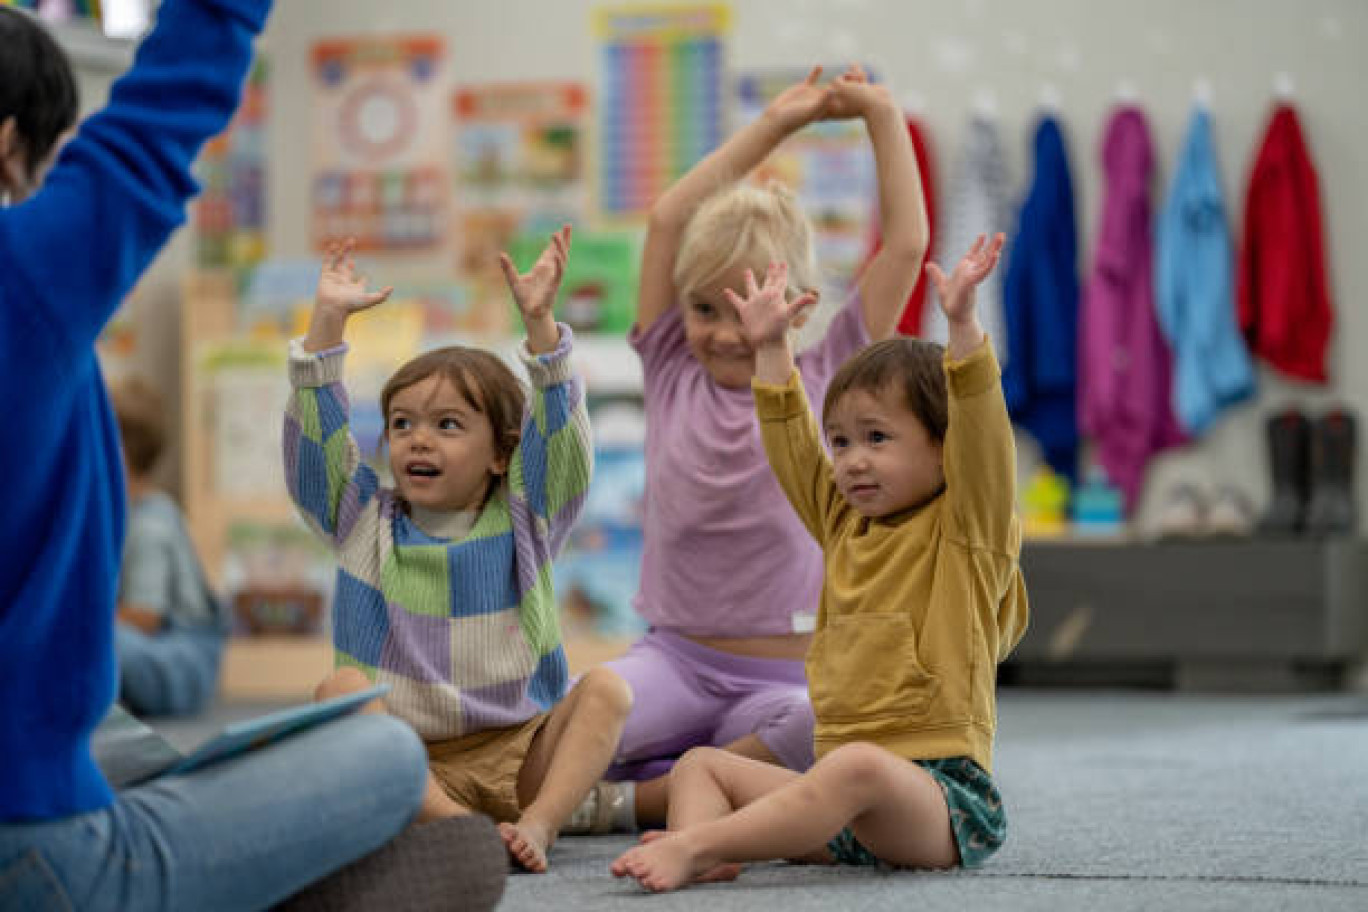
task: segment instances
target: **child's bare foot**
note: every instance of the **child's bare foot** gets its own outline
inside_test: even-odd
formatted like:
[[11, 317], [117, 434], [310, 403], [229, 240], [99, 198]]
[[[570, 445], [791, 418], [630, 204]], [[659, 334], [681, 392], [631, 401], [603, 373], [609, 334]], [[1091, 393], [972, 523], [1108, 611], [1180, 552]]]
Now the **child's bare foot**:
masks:
[[718, 865], [710, 860], [698, 857], [687, 837], [680, 833], [669, 833], [652, 838], [629, 850], [615, 861], [612, 868], [616, 876], [629, 876], [637, 880], [641, 885], [654, 892], [662, 892], [676, 889], [709, 875], [726, 865]]
[[[743, 865], [736, 863], [723, 863], [693, 878], [692, 883], [725, 882], [735, 880], [741, 873]], [[657, 830], [649, 830], [642, 833], [639, 840], [642, 845], [657, 841], [670, 835], [669, 831]], [[621, 863], [620, 859], [612, 865], [612, 872], [619, 877], [628, 875], [624, 866], [619, 870]]]
[[549, 831], [545, 826], [537, 822], [524, 818], [516, 823], [499, 823], [498, 828], [511, 859], [525, 870], [536, 873], [544, 872], [547, 868], [546, 852], [550, 845]]

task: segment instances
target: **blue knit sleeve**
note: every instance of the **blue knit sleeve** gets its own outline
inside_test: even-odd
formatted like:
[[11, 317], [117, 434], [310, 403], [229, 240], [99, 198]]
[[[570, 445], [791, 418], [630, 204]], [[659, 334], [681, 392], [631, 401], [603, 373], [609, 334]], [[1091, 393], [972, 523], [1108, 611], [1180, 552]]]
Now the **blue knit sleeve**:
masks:
[[515, 496], [525, 501], [531, 512], [547, 525], [551, 554], [558, 553], [583, 508], [593, 469], [593, 447], [583, 383], [573, 370], [570, 359], [574, 336], [569, 327], [560, 323], [560, 343], [554, 352], [533, 356], [524, 345], [519, 354], [532, 382], [532, 398], [523, 421], [521, 438], [510, 467], [509, 479]]

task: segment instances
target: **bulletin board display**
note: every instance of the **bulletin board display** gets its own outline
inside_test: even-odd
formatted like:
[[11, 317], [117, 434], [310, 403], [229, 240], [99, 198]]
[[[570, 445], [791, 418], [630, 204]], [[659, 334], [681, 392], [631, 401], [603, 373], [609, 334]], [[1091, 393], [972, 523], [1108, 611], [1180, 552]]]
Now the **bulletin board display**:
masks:
[[530, 82], [463, 86], [452, 97], [456, 186], [452, 226], [457, 273], [470, 295], [469, 310], [482, 316], [478, 330], [490, 334], [514, 331], [507, 321], [507, 289], [497, 260], [498, 252], [508, 250], [517, 236], [537, 237], [544, 241], [563, 224], [581, 226], [587, 214], [588, 196], [586, 157], [589, 100], [587, 87], [575, 82]]
[[[877, 216], [877, 170], [864, 122], [856, 119], [813, 123], [789, 139], [752, 173], [752, 179], [760, 184], [776, 179], [793, 189], [815, 229], [814, 246], [828, 292], [844, 295], [867, 256]], [[777, 94], [807, 77], [807, 69], [782, 67], [743, 72], [737, 79], [737, 115], [743, 125], [759, 117]], [[827, 77], [840, 73], [843, 66], [824, 67]]]
[[196, 163], [196, 172], [203, 190], [194, 205], [193, 222], [196, 237], [197, 263], [202, 268], [246, 269], [261, 261], [266, 256], [266, 207], [265, 162], [268, 70], [264, 61], [258, 60], [245, 84], [240, 105], [228, 128], [204, 147]]
[[595, 12], [595, 33], [600, 45], [601, 85], [598, 184], [600, 210], [605, 217], [633, 218], [643, 216], [661, 193], [720, 143], [724, 135], [724, 105], [725, 43], [730, 27], [730, 8], [723, 5], [605, 7]]
[[443, 40], [432, 36], [408, 37], [372, 37], [326, 41], [314, 45], [312, 56], [314, 99], [314, 168], [311, 189], [315, 249], [322, 250], [331, 242], [354, 236], [360, 251], [429, 251], [442, 245], [449, 216], [446, 87]]

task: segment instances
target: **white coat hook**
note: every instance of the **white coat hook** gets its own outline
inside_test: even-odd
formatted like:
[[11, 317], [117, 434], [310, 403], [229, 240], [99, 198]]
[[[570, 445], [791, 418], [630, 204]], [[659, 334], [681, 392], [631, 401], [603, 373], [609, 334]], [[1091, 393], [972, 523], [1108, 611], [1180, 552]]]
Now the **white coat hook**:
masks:
[[1281, 102], [1291, 102], [1295, 96], [1295, 85], [1291, 74], [1286, 71], [1280, 71], [1274, 74], [1273, 85], [1275, 98]]
[[1194, 83], [1193, 94], [1194, 105], [1204, 110], [1210, 110], [1212, 103], [1212, 85], [1209, 79], [1204, 76], [1198, 76]]
[[1052, 83], [1047, 82], [1041, 86], [1040, 97], [1040, 106], [1045, 113], [1053, 115], [1059, 114], [1062, 108], [1062, 98], [1059, 89]]
[[972, 105], [975, 115], [983, 119], [992, 120], [996, 119], [998, 111], [996, 97], [993, 91], [987, 88], [982, 88], [975, 93]]

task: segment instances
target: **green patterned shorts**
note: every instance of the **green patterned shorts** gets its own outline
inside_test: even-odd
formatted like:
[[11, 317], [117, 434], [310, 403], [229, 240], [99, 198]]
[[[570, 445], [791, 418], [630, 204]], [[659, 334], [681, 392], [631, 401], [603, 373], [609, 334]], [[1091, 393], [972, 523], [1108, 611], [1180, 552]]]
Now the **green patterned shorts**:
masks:
[[[1006, 835], [1006, 816], [1000, 795], [988, 774], [972, 760], [966, 757], [914, 761], [932, 775], [944, 792], [962, 865], [965, 869], [979, 867], [1002, 845]], [[839, 865], [880, 865], [882, 861], [858, 841], [848, 826], [829, 842], [827, 847]]]

